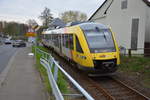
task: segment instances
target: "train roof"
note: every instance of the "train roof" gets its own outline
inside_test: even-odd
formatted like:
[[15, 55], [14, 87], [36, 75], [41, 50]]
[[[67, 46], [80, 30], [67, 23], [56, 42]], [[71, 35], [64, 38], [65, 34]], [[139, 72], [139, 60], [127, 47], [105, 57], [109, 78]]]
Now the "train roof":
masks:
[[91, 30], [96, 28], [103, 29], [108, 29], [108, 27], [106, 25], [98, 23], [90, 22], [86, 22], [84, 23], [79, 24], [72, 26], [66, 27], [58, 29], [50, 30], [45, 31], [43, 34], [59, 34], [57, 33], [61, 34], [59, 33], [64, 33], [66, 29], [66, 28], [70, 28], [75, 26], [79, 26], [82, 30]]
[[108, 27], [106, 25], [98, 23], [90, 22], [86, 22], [88, 23], [82, 23], [78, 25], [84, 30], [96, 29], [94, 28], [97, 27], [100, 29], [107, 29]]

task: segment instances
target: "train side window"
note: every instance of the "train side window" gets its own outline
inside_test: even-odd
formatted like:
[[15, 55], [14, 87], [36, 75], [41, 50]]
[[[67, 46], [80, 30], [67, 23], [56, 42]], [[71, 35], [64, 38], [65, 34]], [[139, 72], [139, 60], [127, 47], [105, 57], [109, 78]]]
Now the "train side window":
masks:
[[47, 35], [45, 33], [45, 39], [47, 39]]
[[65, 35], [63, 34], [62, 38], [63, 36], [63, 45], [65, 48]]
[[50, 38], [49, 38], [51, 41], [52, 36], [50, 33]]
[[43, 36], [43, 39], [45, 39], [45, 33]]
[[50, 40], [50, 34], [48, 34], [48, 40]]
[[69, 44], [68, 46], [69, 41], [67, 40], [69, 40], [68, 35], [67, 33], [65, 36], [65, 47], [68, 48]]
[[69, 37], [69, 45], [71, 50], [75, 49], [74, 48], [73, 43], [73, 34], [70, 34]]
[[78, 39], [76, 35], [76, 48], [77, 52], [83, 53], [83, 51], [80, 44]]
[[58, 37], [59, 45], [59, 49], [61, 45], [61, 34], [59, 34]]
[[49, 36], [48, 33], [46, 37], [48, 41], [49, 37], [48, 39]]
[[54, 35], [54, 44], [57, 48], [58, 46], [57, 35]]
[[53, 34], [52, 36], [52, 40], [50, 41], [53, 41]]
[[63, 34], [61, 34], [61, 45], [63, 46], [64, 41]]
[[56, 46], [59, 47], [59, 35], [57, 33], [56, 37], [56, 41], [54, 42], [56, 42]]
[[44, 36], [44, 39], [46, 39], [46, 33]]

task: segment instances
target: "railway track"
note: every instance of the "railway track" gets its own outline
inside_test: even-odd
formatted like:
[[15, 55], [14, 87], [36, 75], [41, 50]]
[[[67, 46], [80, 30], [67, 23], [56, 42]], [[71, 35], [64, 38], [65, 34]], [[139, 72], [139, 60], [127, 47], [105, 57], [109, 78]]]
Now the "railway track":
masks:
[[142, 94], [136, 90], [128, 86], [122, 82], [118, 80], [111, 77], [102, 77], [93, 79], [94, 81], [93, 85], [94, 84], [96, 84], [98, 88], [99, 87], [105, 92], [103, 92], [108, 99], [111, 100], [150, 100], [150, 98], [147, 97]]
[[83, 72], [79, 70], [72, 65], [61, 57], [54, 53], [52, 53], [56, 60], [60, 61], [59, 62], [66, 71], [85, 89], [89, 92], [94, 99], [95, 97], [95, 100], [150, 100], [150, 98], [147, 97], [142, 94], [134, 89], [128, 86], [122, 82], [112, 77], [89, 77]]

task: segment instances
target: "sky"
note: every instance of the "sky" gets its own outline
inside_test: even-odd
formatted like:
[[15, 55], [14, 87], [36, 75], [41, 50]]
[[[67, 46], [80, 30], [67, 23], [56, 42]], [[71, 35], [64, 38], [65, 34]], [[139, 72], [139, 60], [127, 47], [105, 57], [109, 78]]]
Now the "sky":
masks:
[[71, 10], [80, 11], [87, 14], [88, 18], [94, 13], [97, 9], [104, 1], [105, 0], [0, 0], [0, 21], [16, 21], [22, 23], [26, 23], [28, 19], [34, 19], [40, 24], [42, 23], [38, 17], [44, 9], [46, 7], [50, 9], [52, 14], [53, 14], [53, 17], [59, 17], [59, 14], [65, 11]]

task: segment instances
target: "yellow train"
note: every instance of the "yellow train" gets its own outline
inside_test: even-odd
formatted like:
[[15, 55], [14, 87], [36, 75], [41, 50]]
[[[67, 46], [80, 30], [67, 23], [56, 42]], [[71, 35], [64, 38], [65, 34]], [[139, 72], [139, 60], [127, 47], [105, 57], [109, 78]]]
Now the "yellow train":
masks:
[[91, 22], [85, 22], [87, 23], [83, 23], [72, 26], [62, 28], [53, 30], [48, 30], [43, 32], [43, 36], [42, 43], [46, 46], [52, 48], [60, 55], [69, 60], [74, 62], [79, 68], [88, 72], [97, 72], [100, 74], [114, 73], [117, 69], [117, 65], [119, 65], [120, 64], [119, 49], [116, 42], [114, 35], [110, 28], [102, 24], [95, 23]]

